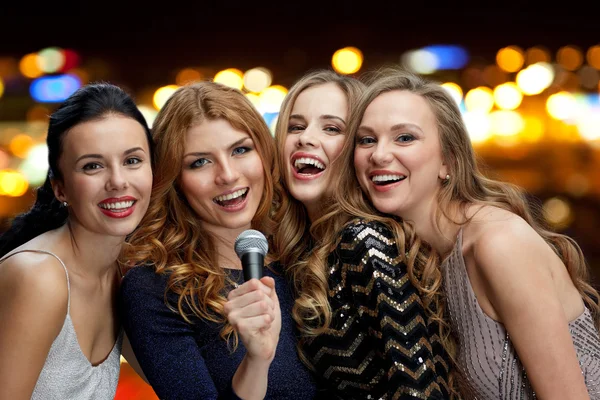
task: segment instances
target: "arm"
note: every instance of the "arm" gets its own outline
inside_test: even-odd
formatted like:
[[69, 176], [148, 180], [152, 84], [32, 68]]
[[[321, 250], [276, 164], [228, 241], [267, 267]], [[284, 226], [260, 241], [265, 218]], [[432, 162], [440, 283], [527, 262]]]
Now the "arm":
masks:
[[67, 312], [68, 295], [66, 277], [63, 269], [53, 257], [39, 254], [21, 253], [11, 257], [0, 265], [0, 339], [0, 399], [13, 399], [30, 398], [53, 341], [59, 333], [64, 323]]
[[232, 386], [236, 394], [245, 399], [263, 399], [266, 393], [268, 382], [268, 373], [271, 362], [274, 358], [281, 328], [281, 313], [273, 279], [269, 277], [263, 277], [260, 281], [255, 279], [249, 281], [229, 293], [225, 309], [228, 320], [237, 332], [247, 351], [242, 362], [234, 375]]
[[477, 273], [481, 274], [485, 293], [508, 332], [533, 388], [540, 399], [584, 399], [589, 398], [568, 327], [568, 322], [555, 287], [549, 266], [561, 262], [544, 240], [524, 221], [515, 218], [501, 222], [489, 222], [474, 244], [473, 253]]
[[[345, 235], [338, 249], [342, 256], [342, 261], [356, 264], [356, 260], [361, 260], [357, 268], [348, 269], [346, 286], [351, 288], [355, 305], [362, 313], [362, 318], [368, 326], [369, 334], [375, 338], [387, 365], [388, 391], [389, 398], [412, 399], [416, 398], [439, 399], [444, 398], [439, 383], [440, 378], [436, 372], [436, 362], [427, 323], [427, 317], [417, 290], [409, 281], [405, 264], [400, 259], [392, 233], [380, 225], [364, 224], [369, 233], [356, 244], [356, 230], [352, 230], [352, 235]], [[359, 233], [364, 234], [365, 229]]]
[[[121, 286], [120, 307], [123, 314], [123, 324], [135, 355], [148, 381], [160, 399], [214, 399], [221, 398], [213, 381], [195, 339], [194, 330], [181, 316], [168, 308], [164, 301], [165, 281], [149, 269], [135, 270], [143, 267], [135, 267], [124, 278]], [[232, 392], [230, 397], [235, 398]]]
[[144, 374], [142, 369], [139, 363], [136, 358], [130, 343], [129, 339], [125, 333], [123, 338], [122, 353], [123, 357], [125, 358], [127, 362], [140, 377], [148, 384], [149, 384], [148, 380]]

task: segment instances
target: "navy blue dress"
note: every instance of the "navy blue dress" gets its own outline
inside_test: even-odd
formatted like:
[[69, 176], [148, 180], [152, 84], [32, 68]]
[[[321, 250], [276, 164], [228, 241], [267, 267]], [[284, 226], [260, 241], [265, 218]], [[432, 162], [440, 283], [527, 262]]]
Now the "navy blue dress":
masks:
[[[164, 296], [169, 276], [156, 274], [152, 267], [140, 266], [132, 269], [126, 274], [121, 285], [120, 308], [123, 313], [123, 324], [137, 358], [150, 384], [161, 399], [206, 399], [237, 398], [231, 389], [231, 381], [245, 353], [245, 348], [241, 342], [233, 354], [219, 335], [221, 325], [197, 318], [188, 323], [178, 314], [167, 307]], [[316, 396], [315, 383], [309, 371], [299, 359], [296, 348], [297, 332], [291, 313], [294, 300], [290, 286], [284, 277], [265, 267], [264, 275], [274, 277], [282, 315], [282, 327], [275, 357], [269, 369], [266, 399], [310, 399]], [[239, 284], [243, 283], [242, 271], [231, 270], [232, 279]], [[170, 304], [177, 304], [177, 295], [170, 291], [168, 298]], [[278, 271], [278, 264], [272, 264], [271, 268]]]

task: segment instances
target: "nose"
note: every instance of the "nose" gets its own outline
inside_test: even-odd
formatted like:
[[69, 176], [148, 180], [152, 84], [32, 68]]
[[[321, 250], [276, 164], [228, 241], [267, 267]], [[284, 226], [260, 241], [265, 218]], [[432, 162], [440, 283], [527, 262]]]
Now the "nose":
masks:
[[240, 176], [238, 169], [229, 159], [220, 163], [215, 179], [216, 184], [221, 185], [229, 185], [236, 182]]
[[304, 147], [318, 147], [319, 143], [316, 132], [316, 128], [312, 127], [313, 126], [308, 126], [305, 130], [298, 134], [298, 138], [297, 147], [301, 148]]
[[128, 187], [129, 183], [127, 178], [122, 168], [111, 168], [109, 176], [106, 185], [106, 189], [109, 191], [118, 190], [122, 190]]
[[392, 153], [388, 150], [386, 144], [379, 142], [371, 154], [370, 159], [373, 164], [378, 165], [385, 165], [389, 164], [392, 160]]

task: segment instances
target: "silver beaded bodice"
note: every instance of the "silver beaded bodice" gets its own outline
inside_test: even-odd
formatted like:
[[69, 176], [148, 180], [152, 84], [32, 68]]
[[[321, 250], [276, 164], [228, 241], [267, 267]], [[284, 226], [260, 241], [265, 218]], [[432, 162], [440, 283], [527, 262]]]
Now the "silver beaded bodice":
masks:
[[[457, 363], [463, 378], [472, 391], [471, 396], [477, 399], [493, 399], [512, 400], [537, 399], [530, 385], [525, 371], [511, 342], [510, 337], [503, 325], [486, 315], [480, 307], [470, 283], [462, 253], [462, 229], [452, 252], [443, 264], [444, 286], [447, 298], [451, 327], [458, 341]], [[572, 338], [591, 400], [600, 400], [600, 339], [589, 311], [586, 307], [584, 311], [577, 319], [569, 323]]]

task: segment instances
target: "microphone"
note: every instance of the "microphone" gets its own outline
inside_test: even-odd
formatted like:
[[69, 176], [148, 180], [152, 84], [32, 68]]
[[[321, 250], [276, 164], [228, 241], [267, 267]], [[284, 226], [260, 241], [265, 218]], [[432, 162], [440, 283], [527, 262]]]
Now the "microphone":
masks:
[[237, 255], [241, 260], [243, 269], [244, 281], [247, 281], [254, 278], [258, 279], [262, 278], [263, 274], [264, 257], [265, 257], [268, 251], [268, 242], [265, 236], [259, 231], [250, 229], [244, 231], [236, 238], [234, 247]]

